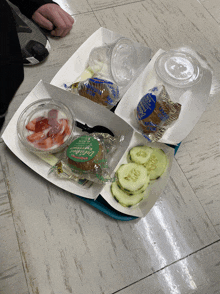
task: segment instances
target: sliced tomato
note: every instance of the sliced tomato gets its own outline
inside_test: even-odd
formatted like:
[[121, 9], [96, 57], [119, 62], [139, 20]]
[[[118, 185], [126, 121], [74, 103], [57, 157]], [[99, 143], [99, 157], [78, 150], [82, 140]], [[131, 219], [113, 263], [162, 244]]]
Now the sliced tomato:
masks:
[[65, 134], [64, 132], [62, 132], [58, 133], [58, 134], [54, 136], [53, 140], [54, 144], [56, 144], [60, 146], [61, 145], [64, 143], [64, 139], [66, 135]]
[[61, 133], [62, 127], [58, 122], [55, 126], [52, 126], [47, 135], [49, 137], [54, 138], [54, 136], [58, 134], [60, 131]]
[[42, 118], [44, 117], [37, 119], [37, 121], [35, 127], [35, 131], [36, 133], [41, 132], [46, 129], [49, 128], [48, 119], [46, 118]]
[[51, 148], [53, 146], [53, 142], [52, 138], [49, 137], [41, 141], [37, 142], [34, 144], [37, 148], [46, 150]]
[[26, 129], [30, 131], [34, 131], [33, 132], [35, 131], [35, 127], [37, 120], [37, 118], [33, 119], [31, 122], [30, 120], [26, 126]]
[[32, 143], [38, 142], [46, 138], [46, 135], [42, 132], [37, 132], [39, 133], [34, 133], [26, 137], [27, 140]]
[[26, 128], [30, 131], [36, 132], [35, 127], [36, 129], [36, 123], [41, 121], [45, 119], [45, 117], [41, 116], [39, 117], [38, 117], [30, 121], [29, 122], [26, 126]]

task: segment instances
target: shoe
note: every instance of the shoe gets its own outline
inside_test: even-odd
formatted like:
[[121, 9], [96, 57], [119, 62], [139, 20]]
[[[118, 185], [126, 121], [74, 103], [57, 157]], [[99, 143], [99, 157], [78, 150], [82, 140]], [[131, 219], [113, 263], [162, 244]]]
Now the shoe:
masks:
[[15, 6], [10, 3], [11, 8], [16, 22], [16, 27], [21, 48], [22, 55], [23, 59], [23, 65], [33, 65], [38, 64], [42, 62], [46, 59], [49, 54], [50, 49], [51, 49], [49, 41], [38, 26], [33, 22], [21, 13], [19, 9]]

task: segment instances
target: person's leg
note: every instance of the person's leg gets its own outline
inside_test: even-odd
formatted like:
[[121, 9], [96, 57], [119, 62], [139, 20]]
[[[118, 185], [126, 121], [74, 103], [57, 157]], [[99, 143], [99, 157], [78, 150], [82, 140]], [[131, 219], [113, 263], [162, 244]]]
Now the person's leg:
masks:
[[17, 34], [15, 22], [12, 14], [11, 9], [5, 0], [1, 0], [0, 7], [0, 131], [4, 122], [4, 118], [8, 109], [10, 103], [15, 93], [22, 82], [24, 78], [23, 65], [21, 50]]

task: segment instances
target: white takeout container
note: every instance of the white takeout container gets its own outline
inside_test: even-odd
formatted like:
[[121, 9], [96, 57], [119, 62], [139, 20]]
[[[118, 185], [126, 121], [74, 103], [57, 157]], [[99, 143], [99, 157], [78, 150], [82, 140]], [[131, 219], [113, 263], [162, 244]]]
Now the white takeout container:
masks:
[[[62, 67], [54, 77], [50, 83], [65, 90], [65, 85], [69, 86], [74, 82], [78, 81], [79, 78], [83, 72], [89, 65], [89, 56], [91, 52], [94, 48], [111, 44], [123, 37], [125, 37], [117, 33], [101, 27], [88, 38], [68, 60]], [[150, 48], [132, 40], [131, 40], [135, 49], [137, 53], [135, 75], [129, 82], [126, 86], [119, 86], [120, 96], [122, 97], [132, 84], [137, 78], [150, 61], [152, 51]]]
[[128, 215], [132, 215], [142, 217], [146, 215], [154, 205], [167, 185], [174, 155], [174, 149], [164, 144], [158, 143], [149, 143], [140, 133], [134, 132], [129, 145], [127, 149], [116, 167], [115, 171], [119, 168], [121, 164], [125, 164], [129, 162], [127, 160], [128, 154], [130, 149], [136, 146], [145, 145], [152, 147], [158, 148], [162, 149], [165, 153], [167, 157], [168, 161], [168, 165], [165, 171], [161, 177], [155, 181], [151, 181], [148, 187], [145, 192], [148, 197], [135, 206], [131, 207], [123, 207], [111, 196], [110, 198], [111, 192], [111, 184], [107, 183], [103, 188], [101, 192], [102, 197], [114, 208]]
[[[136, 131], [140, 133], [138, 122], [134, 113], [140, 100], [148, 91], [150, 89], [161, 84], [165, 85], [165, 87], [172, 101], [181, 104], [181, 111], [179, 117], [165, 132], [159, 142], [174, 145], [176, 145], [184, 140], [192, 130], [205, 110], [207, 105], [212, 82], [212, 74], [210, 70], [203, 67], [203, 74], [199, 82], [191, 87], [181, 88], [174, 87], [160, 79], [160, 78], [156, 73], [154, 66], [157, 59], [165, 50], [159, 49], [140, 75], [134, 82], [125, 94], [119, 103], [115, 111], [115, 113], [131, 125]], [[192, 54], [196, 52], [189, 52]]]
[[[50, 98], [59, 99], [74, 111], [76, 120], [89, 125], [90, 126], [101, 125], [107, 127], [117, 136], [124, 135], [124, 140], [121, 145], [117, 150], [111, 161], [111, 163], [113, 170], [129, 145], [134, 130], [123, 120], [110, 111], [86, 98], [68, 92], [49, 84], [40, 81], [29, 94], [20, 106], [6, 128], [2, 136], [5, 143], [18, 158], [40, 175], [52, 183], [61, 188], [74, 194], [88, 198], [96, 199], [100, 193], [104, 185], [94, 183], [88, 190], [71, 181], [59, 178], [54, 174], [48, 175], [50, 166], [41, 160], [34, 154], [28, 151], [20, 141], [17, 132], [17, 121], [21, 112], [30, 104], [41, 99]], [[77, 128], [74, 134], [80, 134], [80, 128], [77, 133]]]

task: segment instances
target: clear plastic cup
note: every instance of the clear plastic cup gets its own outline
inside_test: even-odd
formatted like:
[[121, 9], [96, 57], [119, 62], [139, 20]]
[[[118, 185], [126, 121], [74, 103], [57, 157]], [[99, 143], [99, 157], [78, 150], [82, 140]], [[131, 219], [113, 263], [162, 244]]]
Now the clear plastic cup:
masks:
[[197, 59], [188, 53], [174, 50], [170, 50], [170, 51], [162, 53], [157, 59], [155, 63], [155, 69], [158, 76], [165, 82], [175, 87], [183, 88], [192, 86], [200, 81], [203, 74], [202, 68], [200, 64]]
[[135, 74], [137, 70], [137, 54], [136, 49], [132, 41], [126, 38], [122, 37], [115, 42], [107, 45], [94, 48], [91, 52], [89, 58], [89, 66], [94, 73], [100, 75], [100, 76], [108, 79], [112, 79], [117, 85], [121, 86], [125, 86], [131, 81]]
[[72, 138], [75, 124], [74, 115], [72, 111], [64, 104], [59, 101], [56, 101], [52, 99], [42, 99], [32, 103], [23, 110], [18, 119], [17, 126], [17, 130], [19, 139], [22, 144], [30, 151], [36, 153], [56, 153], [64, 149], [68, 145]]

